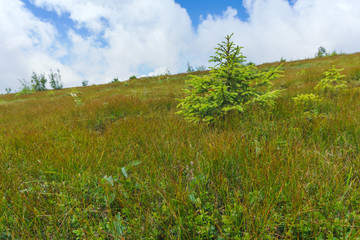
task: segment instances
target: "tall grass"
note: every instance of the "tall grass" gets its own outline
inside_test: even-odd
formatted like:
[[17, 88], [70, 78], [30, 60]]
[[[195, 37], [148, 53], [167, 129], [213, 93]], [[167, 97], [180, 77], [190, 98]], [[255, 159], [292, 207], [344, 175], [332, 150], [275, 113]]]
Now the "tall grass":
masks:
[[[359, 88], [360, 54], [352, 54], [290, 62], [284, 64], [285, 77], [275, 82], [275, 88], [286, 90], [272, 110], [252, 109], [248, 113], [230, 115], [223, 121], [210, 126], [189, 124], [176, 114], [177, 99], [184, 96], [182, 92], [186, 75], [137, 79], [122, 83], [77, 88], [82, 105], [75, 104], [70, 89], [57, 90], [50, 96], [45, 92], [19, 96], [11, 95], [0, 95], [0, 239], [353, 239], [360, 238], [360, 215], [359, 148], [360, 93]], [[344, 68], [351, 88], [344, 93], [325, 99], [317, 114], [307, 115], [295, 108], [292, 98], [298, 94], [311, 92], [326, 70], [333, 66]], [[259, 66], [266, 69], [273, 64]]]

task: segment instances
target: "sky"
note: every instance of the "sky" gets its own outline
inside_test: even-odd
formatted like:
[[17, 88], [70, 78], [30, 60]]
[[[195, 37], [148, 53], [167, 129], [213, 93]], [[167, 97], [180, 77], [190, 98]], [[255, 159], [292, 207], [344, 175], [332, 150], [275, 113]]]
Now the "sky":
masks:
[[234, 33], [233, 40], [237, 45], [244, 47], [242, 51], [248, 60], [257, 64], [278, 61], [282, 58], [292, 60], [314, 57], [318, 47], [323, 46], [329, 52], [333, 51], [351, 53], [360, 51], [360, 0], [174, 0], [17, 0], [0, 0], [0, 93], [4, 93], [6, 88], [11, 88], [13, 92], [20, 89], [19, 79], [30, 80], [32, 72], [49, 74], [51, 70], [60, 70], [64, 87], [81, 86], [82, 80], [88, 80], [90, 84], [101, 84], [110, 82], [115, 78], [126, 80], [131, 76], [150, 76], [162, 74], [168, 70], [172, 73], [186, 72], [188, 62], [195, 68], [201, 65], [210, 66], [208, 61], [218, 43], [224, 40], [226, 35]]

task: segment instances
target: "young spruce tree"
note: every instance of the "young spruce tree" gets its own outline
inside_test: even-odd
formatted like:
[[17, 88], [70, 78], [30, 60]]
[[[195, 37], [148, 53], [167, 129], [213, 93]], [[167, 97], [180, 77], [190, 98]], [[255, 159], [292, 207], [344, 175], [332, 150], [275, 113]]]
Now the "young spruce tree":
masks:
[[188, 121], [195, 122], [204, 121], [202, 122], [211, 123], [216, 119], [224, 116], [231, 111], [243, 112], [254, 104], [258, 104], [270, 106], [274, 105], [276, 98], [280, 96], [281, 90], [270, 91], [271, 81], [277, 78], [282, 71], [279, 70], [280, 66], [265, 72], [257, 71], [256, 67], [252, 65], [244, 65], [246, 57], [242, 55], [241, 51], [242, 47], [237, 46], [230, 40], [233, 34], [226, 36], [226, 41], [219, 43], [214, 56], [212, 56], [209, 62], [214, 62], [215, 66], [210, 68], [210, 74], [203, 76], [191, 76], [191, 79], [186, 82], [187, 88], [184, 90], [187, 95], [186, 99], [181, 99], [178, 107], [182, 109], [177, 113], [183, 115]]

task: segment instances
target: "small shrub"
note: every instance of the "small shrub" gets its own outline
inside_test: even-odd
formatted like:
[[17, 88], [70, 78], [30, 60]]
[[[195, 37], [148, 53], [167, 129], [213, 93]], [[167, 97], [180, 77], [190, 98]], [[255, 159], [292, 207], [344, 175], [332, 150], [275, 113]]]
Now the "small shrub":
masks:
[[190, 73], [195, 71], [193, 67], [191, 66], [189, 62], [187, 64], [187, 73]]
[[267, 72], [258, 72], [254, 66], [245, 66], [244, 64], [246, 57], [241, 54], [241, 48], [230, 41], [233, 34], [226, 37], [226, 42], [221, 42], [216, 49], [215, 56], [212, 56], [210, 62], [216, 63], [215, 67], [211, 67], [210, 75], [200, 76], [191, 76], [191, 79], [186, 82], [187, 86], [185, 90], [187, 98], [180, 100], [178, 107], [182, 109], [176, 113], [185, 117], [188, 121], [195, 122], [201, 121], [209, 123], [216, 119], [225, 115], [229, 112], [233, 111], [242, 113], [250, 106], [254, 104], [258, 104], [270, 106], [274, 105], [276, 99], [280, 94], [281, 90], [270, 91], [271, 81], [279, 77], [280, 72], [279, 67], [272, 69]]
[[130, 77], [129, 80], [134, 80], [138, 78], [134, 75]]
[[334, 65], [332, 68], [325, 72], [323, 73], [326, 77], [319, 82], [316, 86], [315, 89], [324, 93], [331, 93], [333, 94], [337, 92], [342, 89], [346, 88], [347, 86], [347, 82], [343, 80], [342, 79], [346, 76], [339, 73], [345, 69], [336, 69]]
[[5, 90], [6, 94], [10, 94], [12, 91], [12, 89], [10, 88], [5, 88]]
[[119, 82], [119, 79], [118, 78], [114, 78], [111, 82], [111, 83], [115, 83]]
[[323, 57], [329, 55], [326, 53], [326, 49], [322, 46], [321, 45], [318, 49], [318, 51], [315, 55], [315, 57]]
[[88, 80], [83, 80], [82, 83], [83, 88], [84, 87], [88, 86], [89, 82]]
[[312, 94], [302, 94], [298, 95], [295, 97], [293, 99], [295, 103], [295, 106], [300, 108], [300, 109], [304, 111], [308, 111], [313, 110], [316, 106], [317, 105], [323, 101], [323, 98], [321, 98], [317, 95], [310, 93]]
[[197, 71], [205, 71], [206, 70], [206, 66], [202, 65], [201, 65], [197, 67], [196, 70]]
[[353, 75], [353, 80], [358, 81], [360, 80], [360, 72], [358, 72]]
[[49, 91], [47, 94], [47, 95], [52, 97], [55, 96], [55, 92], [53, 91]]
[[15, 96], [19, 96], [29, 94], [31, 94], [35, 92], [36, 91], [32, 89], [28, 89], [24, 88], [20, 90]]
[[337, 56], [338, 54], [335, 50], [329, 55], [332, 56]]
[[45, 76], [45, 74], [41, 74], [37, 75], [34, 71], [31, 78], [31, 83], [35, 91], [42, 91], [46, 90], [46, 84], [47, 80]]
[[253, 66], [251, 65], [255, 66], [255, 63], [254, 63], [250, 61], [251, 62], [246, 63], [246, 66]]
[[63, 88], [63, 84], [61, 80], [61, 75], [59, 70], [57, 70], [57, 73], [55, 73], [51, 70], [50, 69], [50, 74], [48, 75], [49, 77], [49, 81], [51, 86], [54, 90], [58, 90]]
[[18, 96], [27, 94], [31, 94], [35, 92], [34, 86], [29, 82], [25, 80], [19, 80], [21, 85], [22, 85], [22, 86], [20, 90], [15, 96]]

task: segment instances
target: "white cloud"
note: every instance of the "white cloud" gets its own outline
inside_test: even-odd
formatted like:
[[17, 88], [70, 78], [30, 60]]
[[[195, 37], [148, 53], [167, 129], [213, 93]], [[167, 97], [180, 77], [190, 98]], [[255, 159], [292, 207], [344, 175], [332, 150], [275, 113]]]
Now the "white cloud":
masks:
[[[334, 50], [348, 52], [360, 51], [358, 40], [360, 36], [360, 0], [296, 0], [292, 6], [285, 0], [248, 0], [242, 1], [250, 16], [246, 22], [239, 19], [237, 10], [230, 7], [220, 16], [210, 15], [206, 16], [194, 32], [189, 16], [186, 11], [172, 0], [77, 0], [31, 0], [36, 6], [55, 12], [60, 16], [69, 16], [75, 23], [75, 27], [67, 32], [68, 40], [64, 43], [55, 26], [48, 22], [44, 22], [30, 12], [20, 0], [0, 0], [0, 72], [0, 92], [7, 87], [18, 88], [17, 79], [30, 77], [32, 71], [41, 72], [48, 72], [50, 68], [55, 69], [60, 68], [65, 86], [79, 85], [84, 78], [93, 83], [107, 83], [115, 77], [125, 81], [130, 75], [157, 74], [168, 68], [173, 73], [186, 70], [188, 60], [193, 66], [206, 65], [210, 55], [214, 54], [214, 48], [227, 34], [234, 33], [234, 43], [244, 47], [243, 51], [249, 60], [258, 63], [278, 60], [282, 57], [289, 59], [296, 59], [313, 56], [319, 46], [323, 45], [328, 51]], [[88, 29], [88, 35], [81, 35], [78, 30], [82, 28]]]
[[73, 69], [85, 78], [98, 83], [108, 82], [115, 76], [125, 80], [131, 75], [144, 74], [137, 68], [142, 68], [151, 70], [167, 68], [177, 70], [181, 65], [181, 54], [186, 51], [193, 34], [190, 19], [186, 11], [173, 1], [165, 0], [156, 0], [150, 1], [146, 0], [130, 1], [126, 0], [120, 1], [109, 0], [101, 1], [90, 0], [86, 1], [40, 0], [34, 0], [34, 4], [47, 9], [56, 11], [60, 15], [66, 13], [75, 21], [78, 27], [85, 27], [90, 30], [91, 36], [81, 36], [74, 31], [70, 31], [69, 35], [72, 46], [68, 49]]
[[0, 91], [6, 88], [11, 88], [16, 91], [19, 87], [18, 79], [29, 79], [33, 70], [38, 73], [48, 73], [50, 68], [54, 69], [59, 68], [63, 68], [63, 75], [69, 79], [73, 78], [77, 74], [68, 67], [62, 66], [55, 56], [60, 57], [64, 54], [64, 50], [61, 45], [57, 40], [57, 30], [49, 23], [42, 22], [34, 16], [26, 9], [21, 1], [14, 0], [10, 1], [4, 0], [0, 0], [0, 35], [2, 36], [0, 39]]
[[360, 1], [356, 0], [297, 0], [292, 7], [286, 0], [247, 0], [243, 2], [249, 14], [249, 19], [245, 23], [239, 19], [235, 10], [229, 7], [222, 17], [216, 17], [210, 16], [203, 21], [198, 28], [197, 44], [204, 43], [201, 48], [203, 55], [208, 55], [210, 47], [214, 45], [214, 41], [205, 41], [212, 38], [218, 42], [220, 38], [230, 33], [235, 33], [235, 42], [241, 46], [244, 46], [243, 52], [248, 56], [249, 60], [259, 63], [278, 60], [282, 57], [289, 59], [295, 59], [309, 57], [313, 57], [318, 47], [322, 45], [329, 51], [335, 50], [339, 51], [350, 52], [360, 51], [360, 46], [356, 43], [360, 37], [360, 16], [358, 13], [360, 9]]

